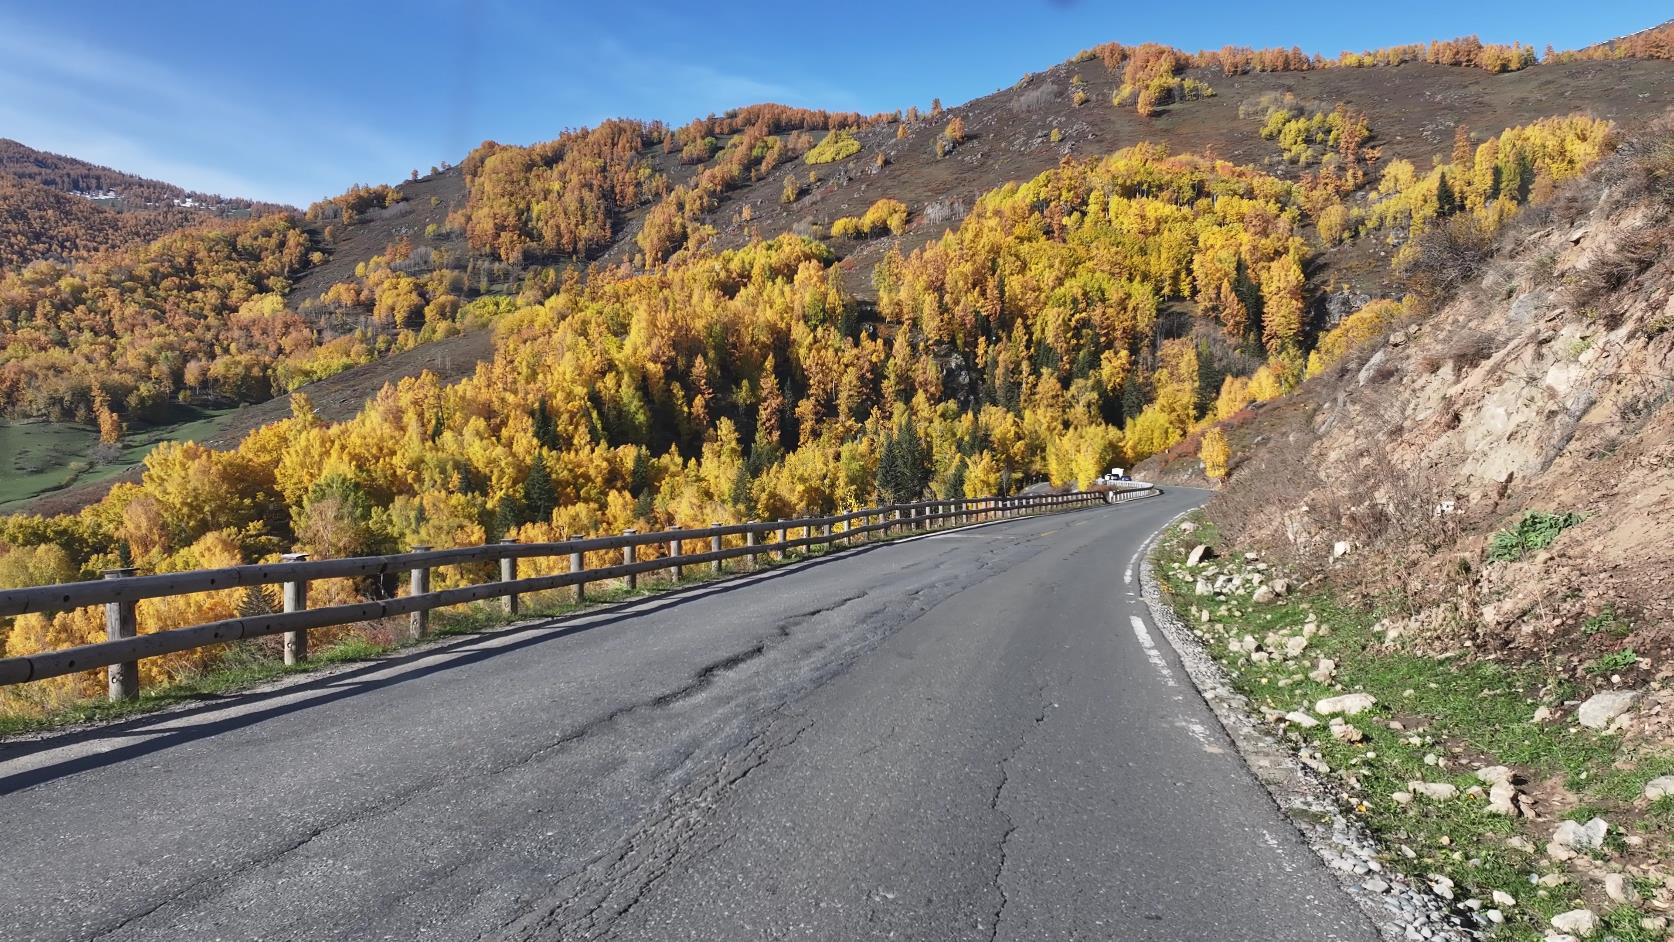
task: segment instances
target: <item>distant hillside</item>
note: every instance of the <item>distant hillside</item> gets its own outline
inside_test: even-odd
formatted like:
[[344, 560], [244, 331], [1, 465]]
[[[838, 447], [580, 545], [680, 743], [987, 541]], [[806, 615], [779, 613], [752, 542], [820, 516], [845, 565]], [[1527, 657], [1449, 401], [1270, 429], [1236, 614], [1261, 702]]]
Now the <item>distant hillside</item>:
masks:
[[[1111, 378], [1132, 367], [1121, 407], [1107, 401], [1106, 420], [1131, 419], [1154, 393], [1164, 344], [1194, 337], [1214, 367], [1203, 371], [1200, 413], [1217, 370], [1247, 379], [1272, 355], [1274, 335], [1263, 323], [1260, 271], [1287, 259], [1301, 272], [1299, 320], [1280, 337], [1297, 345], [1280, 366], [1291, 376], [1317, 337], [1371, 299], [1399, 294], [1395, 264], [1431, 219], [1469, 210], [1510, 214], [1577, 169], [1529, 148], [1529, 135], [1596, 153], [1601, 124], [1551, 136], [1532, 127], [1559, 116], [1595, 117], [1622, 133], [1643, 125], [1674, 99], [1674, 65], [1641, 35], [1539, 61], [1532, 48], [1481, 44], [1473, 38], [1346, 54], [1333, 60], [1296, 51], [1233, 48], [1192, 54], [1149, 43], [1132, 47], [1106, 43], [998, 91], [947, 109], [931, 106], [868, 116], [755, 104], [674, 127], [628, 119], [570, 132], [527, 147], [486, 142], [456, 165], [392, 185], [358, 186], [303, 213], [287, 258], [247, 258], [271, 296], [207, 295], [198, 367], [170, 351], [169, 333], [119, 257], [83, 273], [112, 288], [88, 311], [76, 280], [58, 282], [45, 274], [0, 290], [0, 376], [11, 375], [12, 417], [98, 415], [100, 400], [123, 419], [158, 421], [168, 400], [201, 406], [256, 401], [334, 377], [333, 389], [374, 389], [446, 363], [456, 377], [471, 366], [459, 357], [489, 358], [494, 346], [483, 340], [438, 342], [495, 322], [522, 306], [554, 302], [573, 279], [614, 279], [692, 264], [710, 253], [792, 233], [825, 242], [832, 253], [830, 278], [853, 301], [848, 328], [893, 343], [903, 328], [913, 344], [942, 314], [923, 320], [900, 295], [880, 297], [880, 262], [932, 286], [941, 304], [981, 302], [965, 286], [936, 282], [937, 256], [912, 260], [975, 212], [985, 195], [1028, 182], [1068, 160], [1087, 162], [1137, 144], [1229, 163], [1294, 189], [1270, 202], [1279, 207], [1278, 229], [1251, 237], [1290, 241], [1277, 253], [1246, 248], [1177, 267], [1156, 282], [1157, 323], [1135, 334], [1131, 364], [1108, 366]], [[76, 326], [100, 319], [141, 340], [112, 346], [138, 369], [97, 372], [97, 355], [76, 358], [70, 377], [58, 337], [86, 337], [95, 352], [103, 342]], [[1508, 147], [1497, 181], [1454, 193], [1463, 171], [1486, 149]], [[978, 396], [976, 376], [957, 378], [976, 351], [943, 351], [937, 366], [958, 396]], [[271, 325], [267, 310], [281, 302], [284, 346], [248, 347], [236, 332]], [[36, 168], [57, 186], [106, 186], [111, 182], [85, 166]], [[1083, 374], [1095, 360], [1063, 362], [1062, 343], [1029, 366]], [[1067, 204], [1038, 221], [1053, 239], [1074, 223], [1081, 211]], [[1269, 274], [1272, 294], [1291, 275], [1288, 261]], [[228, 430], [246, 428], [258, 413], [226, 419]], [[752, 387], [727, 390], [747, 411]], [[1206, 179], [1242, 179], [1241, 173], [1204, 169]], [[329, 419], [353, 405], [332, 396]]]
[[16, 268], [38, 260], [63, 261], [85, 258], [106, 250], [146, 241], [195, 223], [220, 218], [244, 218], [286, 207], [196, 192], [61, 155], [36, 150], [11, 139], [0, 139], [0, 270]]

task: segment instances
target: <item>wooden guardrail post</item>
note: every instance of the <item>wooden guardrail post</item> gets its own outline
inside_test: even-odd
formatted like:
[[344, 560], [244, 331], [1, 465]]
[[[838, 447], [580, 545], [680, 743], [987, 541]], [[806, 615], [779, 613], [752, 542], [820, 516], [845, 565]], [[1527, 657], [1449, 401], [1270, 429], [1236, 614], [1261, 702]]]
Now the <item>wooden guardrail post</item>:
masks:
[[682, 551], [681, 541], [676, 538], [668, 541], [669, 557], [673, 564], [671, 568], [672, 579], [676, 583], [681, 582], [683, 575], [683, 568], [678, 561]]
[[[514, 582], [518, 577], [518, 563], [517, 558], [508, 552], [499, 559], [500, 581], [504, 583]], [[504, 614], [515, 617], [519, 613], [520, 605], [519, 596], [515, 593], [509, 593], [502, 597], [502, 606]], [[509, 539], [499, 541], [502, 546], [515, 546], [518, 541]]]
[[[136, 699], [139, 695], [140, 687], [139, 665], [137, 660], [111, 664], [107, 669], [108, 699], [113, 702]], [[105, 608], [107, 639], [113, 641], [135, 637], [137, 633], [137, 606], [134, 600], [107, 602]], [[106, 580], [132, 577], [137, 570], [131, 568], [106, 569], [103, 575]]]
[[[304, 662], [308, 655], [308, 636], [306, 630], [287, 631], [283, 635], [283, 657], [285, 666], [294, 666]], [[308, 584], [307, 580], [291, 579], [282, 584], [282, 610], [286, 613], [300, 612], [307, 608]], [[289, 553], [281, 555], [281, 561], [287, 563], [305, 562], [308, 558], [308, 553]]]
[[[578, 551], [572, 551], [569, 556], [568, 569], [569, 573], [579, 573], [583, 571], [584, 565], [584, 558], [582, 553]], [[577, 581], [573, 587], [573, 600], [575, 604], [583, 604], [586, 599], [586, 592], [585, 581]], [[572, 535], [568, 540], [577, 541], [583, 538], [578, 535]]]
[[[722, 548], [722, 535], [716, 534], [711, 537], [711, 551], [718, 554]], [[723, 574], [723, 560], [717, 559], [713, 561], [713, 574], [718, 575]], [[711, 528], [718, 528], [722, 526], [721, 522], [715, 521], [711, 523]]]
[[[631, 542], [623, 546], [623, 564], [631, 567], [636, 561], [636, 545]], [[624, 577], [624, 586], [630, 592], [637, 590], [637, 573], [629, 572]], [[637, 529], [629, 528], [623, 531], [623, 535], [630, 538], [637, 533]]]
[[[428, 594], [430, 590], [430, 567], [424, 564], [416, 564], [410, 571], [409, 596], [416, 596]], [[410, 633], [413, 639], [421, 639], [428, 633], [429, 609], [420, 609], [410, 613]], [[431, 551], [432, 547], [428, 545], [421, 545], [412, 547], [412, 552], [419, 553]]]

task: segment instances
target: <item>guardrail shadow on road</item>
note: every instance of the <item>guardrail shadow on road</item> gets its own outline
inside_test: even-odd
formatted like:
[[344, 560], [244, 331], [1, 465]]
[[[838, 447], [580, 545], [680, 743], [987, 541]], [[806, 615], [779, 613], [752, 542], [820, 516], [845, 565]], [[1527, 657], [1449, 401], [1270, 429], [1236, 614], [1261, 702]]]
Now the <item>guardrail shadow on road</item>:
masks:
[[[717, 581], [686, 586], [571, 613], [472, 632], [433, 645], [379, 657], [348, 669], [263, 690], [210, 697], [198, 704], [93, 727], [0, 744], [0, 764], [55, 749], [104, 740], [144, 737], [138, 741], [7, 775], [0, 775], [0, 796], [33, 787], [71, 775], [135, 759], [295, 713], [327, 705], [591, 631], [620, 624], [857, 557], [937, 533], [991, 527], [1028, 520], [1047, 521], [1052, 515], [998, 520], [891, 541], [857, 545], [767, 569], [738, 573]], [[283, 697], [286, 702], [200, 723], [181, 723], [202, 714], [260, 704]], [[516, 639], [511, 642], [475, 647], [488, 640]], [[418, 663], [442, 655], [434, 664]]]

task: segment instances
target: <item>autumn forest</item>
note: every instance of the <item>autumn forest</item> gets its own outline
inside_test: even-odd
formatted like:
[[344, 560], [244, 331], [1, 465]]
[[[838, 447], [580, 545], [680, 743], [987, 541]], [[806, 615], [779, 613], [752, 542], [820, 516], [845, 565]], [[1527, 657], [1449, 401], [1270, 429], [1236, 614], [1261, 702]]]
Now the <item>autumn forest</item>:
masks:
[[[1286, 90], [1243, 100], [1233, 131], [1260, 161], [1152, 142], [1059, 150], [1058, 125], [1041, 137], [1042, 169], [986, 185], [958, 208], [889, 185], [891, 168], [914, 160], [936, 175], [998, 149], [992, 116], [940, 105], [866, 116], [759, 104], [676, 127], [621, 118], [525, 147], [488, 142], [424, 179], [458, 179], [461, 199], [416, 196], [416, 180], [355, 188], [307, 208], [228, 218], [82, 217], [74, 187], [0, 177], [0, 345], [0, 416], [90, 424], [110, 443], [183, 403], [250, 404], [290, 393], [290, 414], [221, 449], [188, 442], [156, 446], [138, 475], [74, 512], [0, 516], [0, 588], [87, 577], [119, 564], [157, 572], [269, 559], [294, 549], [326, 556], [771, 518], [848, 509], [880, 501], [1012, 493], [1034, 483], [1085, 487], [1106, 470], [1199, 440], [1210, 475], [1226, 464], [1216, 424], [1285, 394], [1432, 300], [1434, 252], [1483, 241], [1610, 152], [1620, 134], [1612, 122], [1569, 107], [1500, 127], [1458, 125], [1441, 144], [1394, 155], [1374, 113]], [[1665, 34], [1565, 53], [1461, 40], [1323, 57], [1286, 49], [1186, 52], [1153, 45], [1097, 45], [1054, 70], [1069, 115], [1102, 108], [1129, 122], [1182, 120], [1237, 79], [1266, 73], [1449, 68], [1494, 76], [1620, 58], [1660, 60], [1674, 55]], [[456, 383], [427, 372], [395, 378], [350, 416], [324, 419], [309, 384], [466, 331], [491, 331], [492, 352]], [[91, 641], [104, 631], [99, 613], [75, 612], [0, 625], [0, 642], [13, 655]], [[239, 599], [226, 593], [155, 602], [146, 630], [226, 617]], [[376, 251], [345, 262], [344, 245], [376, 225], [389, 236]], [[829, 194], [855, 180], [873, 181], [840, 213]], [[191, 672], [199, 661], [148, 660], [147, 671]], [[1380, 290], [1338, 291], [1338, 270]], [[1358, 298], [1349, 311], [1326, 312], [1332, 293]], [[1054, 79], [1019, 83], [1018, 101]]]

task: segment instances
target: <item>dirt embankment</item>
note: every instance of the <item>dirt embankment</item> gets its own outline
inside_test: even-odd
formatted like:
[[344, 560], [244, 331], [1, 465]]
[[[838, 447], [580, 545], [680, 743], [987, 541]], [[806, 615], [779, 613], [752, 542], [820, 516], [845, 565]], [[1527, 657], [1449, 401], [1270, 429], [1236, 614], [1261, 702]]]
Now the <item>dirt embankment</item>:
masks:
[[1294, 396], [1246, 416], [1229, 432], [1236, 454], [1232, 477], [1211, 510], [1229, 536], [1383, 606], [1385, 632], [1435, 651], [1471, 651], [1483, 657], [1538, 661], [1589, 688], [1600, 683], [1599, 658], [1611, 659], [1619, 683], [1660, 673], [1666, 656], [1674, 656], [1674, 546], [1663, 526], [1674, 509], [1674, 126], [1665, 121], [1505, 232], [1498, 252], [1455, 297], [1309, 382]]

